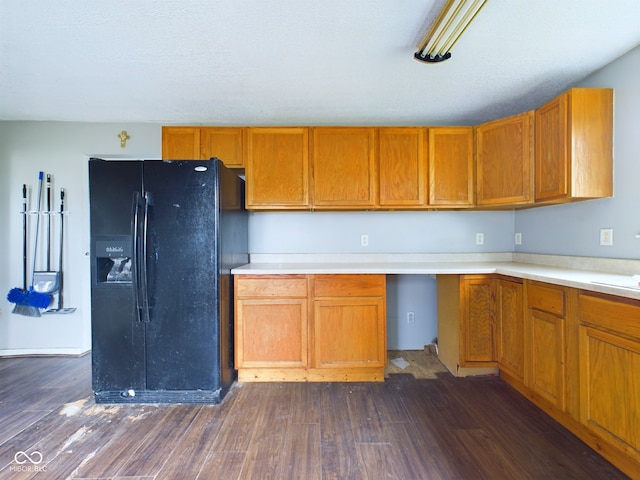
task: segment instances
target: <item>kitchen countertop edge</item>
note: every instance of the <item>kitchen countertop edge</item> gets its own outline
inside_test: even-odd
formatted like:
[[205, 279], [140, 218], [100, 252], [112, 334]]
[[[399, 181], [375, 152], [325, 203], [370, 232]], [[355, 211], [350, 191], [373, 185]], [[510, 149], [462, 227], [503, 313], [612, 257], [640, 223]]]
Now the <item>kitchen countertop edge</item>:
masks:
[[[515, 261], [503, 261], [505, 255], [496, 255], [493, 261], [490, 256], [485, 260], [477, 261], [477, 257], [472, 257], [474, 261], [463, 259], [459, 261], [393, 261], [393, 259], [385, 258], [390, 261], [315, 261], [305, 262], [301, 261], [287, 262], [269, 262], [251, 263], [232, 269], [232, 275], [273, 275], [296, 274], [376, 274], [399, 275], [424, 274], [428, 275], [495, 274], [543, 282], [622, 297], [640, 300], [640, 289], [608, 285], [629, 282], [632, 276], [624, 274], [544, 264]], [[537, 260], [529, 255], [526, 260]], [[587, 266], [593, 266], [593, 262], [588, 262]], [[635, 259], [627, 262], [636, 263]]]

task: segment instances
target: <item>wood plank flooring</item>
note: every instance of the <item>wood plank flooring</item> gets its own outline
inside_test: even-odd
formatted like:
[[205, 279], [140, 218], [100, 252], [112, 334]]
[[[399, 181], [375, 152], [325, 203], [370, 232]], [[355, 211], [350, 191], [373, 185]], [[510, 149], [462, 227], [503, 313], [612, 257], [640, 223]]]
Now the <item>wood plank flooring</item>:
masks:
[[211, 479], [456, 479], [619, 479], [628, 478], [497, 377], [457, 379], [446, 373], [438, 373], [437, 378], [417, 379], [408, 374], [393, 374], [383, 383], [237, 383], [220, 405], [95, 405], [90, 389], [90, 356], [78, 358], [49, 357], [0, 359], [0, 479], [134, 479], [138, 480]]

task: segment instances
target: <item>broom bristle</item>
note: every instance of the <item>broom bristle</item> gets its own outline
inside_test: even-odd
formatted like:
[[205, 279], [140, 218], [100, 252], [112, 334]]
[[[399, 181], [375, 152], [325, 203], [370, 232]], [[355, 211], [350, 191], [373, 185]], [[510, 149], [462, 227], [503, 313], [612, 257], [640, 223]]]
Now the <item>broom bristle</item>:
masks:
[[39, 308], [48, 308], [51, 302], [51, 296], [43, 293], [35, 292], [32, 288], [28, 291], [18, 288], [14, 288], [9, 291], [7, 298], [8, 301], [17, 305]]
[[16, 304], [13, 309], [11, 313], [32, 317], [40, 317], [41, 315], [40, 309], [32, 306]]

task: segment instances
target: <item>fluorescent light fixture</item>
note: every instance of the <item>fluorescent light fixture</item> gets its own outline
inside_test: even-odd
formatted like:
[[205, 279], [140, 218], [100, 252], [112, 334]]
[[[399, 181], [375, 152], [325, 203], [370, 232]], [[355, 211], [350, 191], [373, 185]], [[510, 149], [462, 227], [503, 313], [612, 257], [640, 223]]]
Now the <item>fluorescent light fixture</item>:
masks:
[[451, 49], [456, 42], [487, 1], [488, 0], [447, 0], [441, 12], [420, 45], [418, 51], [414, 54], [414, 58], [420, 61], [431, 63], [441, 62], [451, 57]]

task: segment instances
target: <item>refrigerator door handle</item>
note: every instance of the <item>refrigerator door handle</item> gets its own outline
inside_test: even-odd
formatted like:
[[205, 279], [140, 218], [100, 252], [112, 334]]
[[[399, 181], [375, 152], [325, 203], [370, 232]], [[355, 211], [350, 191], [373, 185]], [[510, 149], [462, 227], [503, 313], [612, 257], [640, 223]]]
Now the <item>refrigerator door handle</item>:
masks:
[[139, 308], [139, 315], [140, 321], [147, 322], [151, 321], [150, 314], [149, 292], [148, 277], [148, 240], [149, 208], [153, 205], [152, 196], [149, 192], [145, 192], [143, 200], [143, 213], [141, 225], [142, 230], [140, 238], [141, 253], [140, 254], [140, 288], [141, 300]]
[[136, 318], [139, 323], [143, 321], [141, 300], [143, 295], [142, 286], [142, 280], [143, 276], [142, 271], [141, 259], [144, 258], [141, 248], [140, 228], [141, 218], [141, 214], [140, 210], [142, 205], [141, 193], [136, 191], [133, 195], [133, 217], [132, 221], [133, 235], [133, 259], [134, 285], [134, 300], [136, 312]]

